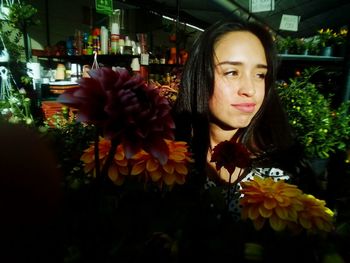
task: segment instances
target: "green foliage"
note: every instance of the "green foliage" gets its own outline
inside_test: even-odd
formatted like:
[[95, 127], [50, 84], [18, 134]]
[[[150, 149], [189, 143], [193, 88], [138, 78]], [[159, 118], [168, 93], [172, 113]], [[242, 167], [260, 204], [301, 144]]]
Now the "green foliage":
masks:
[[289, 53], [289, 49], [294, 45], [294, 39], [291, 37], [289, 36], [285, 38], [279, 37], [276, 38], [276, 46], [279, 53], [284, 53], [288, 51]]
[[14, 4], [10, 7], [10, 11], [8, 19], [11, 26], [18, 29], [22, 31], [29, 27], [30, 26], [39, 24], [39, 20], [36, 18], [37, 10], [36, 8], [29, 4]]
[[335, 30], [328, 28], [326, 30], [322, 29], [318, 30], [316, 36], [318, 40], [321, 47], [333, 46], [337, 44], [338, 40], [338, 34]]
[[23, 123], [29, 125], [34, 125], [34, 120], [30, 110], [31, 100], [28, 98], [24, 89], [17, 90], [19, 89], [15, 88], [15, 89], [11, 87], [10, 90], [10, 95], [4, 99], [0, 101], [0, 120], [5, 121], [12, 123]]
[[350, 105], [350, 101], [342, 103], [336, 110], [331, 107], [331, 101], [330, 97], [326, 97], [319, 92], [315, 84], [310, 81], [311, 77], [321, 68], [305, 69], [301, 76], [291, 79], [289, 84], [282, 84], [278, 86], [278, 91], [283, 104], [284, 105], [291, 124], [296, 134], [296, 138], [300, 144], [304, 146], [306, 156], [310, 157], [327, 158], [329, 155], [337, 150], [345, 150], [346, 146], [349, 141], [350, 135], [350, 117], [348, 113]]
[[284, 53], [288, 52], [290, 54], [301, 54], [305, 50], [305, 46], [303, 40], [298, 38], [294, 38], [290, 36], [284, 37], [286, 38], [278, 37], [276, 40], [276, 45], [278, 52], [283, 54]]
[[320, 53], [320, 47], [319, 40], [315, 37], [305, 38], [294, 38], [290, 36], [284, 38], [280, 37], [276, 37], [276, 45], [278, 52], [282, 54], [287, 52], [287, 50], [289, 54], [303, 54], [305, 50], [308, 50], [308, 54], [316, 55]]
[[0, 25], [1, 35], [5, 44], [6, 48], [8, 51], [10, 55], [11, 62], [19, 62], [21, 55], [24, 51], [24, 50], [23, 46], [21, 46], [17, 43], [20, 43], [21, 37], [21, 33], [18, 31], [14, 31], [10, 28], [9, 27], [6, 31], [4, 24], [0, 23]]
[[95, 131], [94, 127], [85, 125], [70, 118], [67, 107], [63, 107], [61, 111], [50, 118], [45, 122], [45, 126], [38, 128], [42, 133], [44, 138], [51, 144], [59, 161], [60, 168], [65, 176], [64, 181], [65, 179], [64, 186], [68, 189], [78, 189], [82, 186], [89, 183], [89, 179], [83, 171], [83, 163], [79, 160], [84, 150], [89, 147], [90, 144], [93, 140]]
[[308, 54], [314, 55], [318, 55], [320, 52], [320, 47], [318, 42], [316, 38], [314, 37], [309, 37], [311, 38], [304, 39], [303, 42], [305, 50], [308, 50]]
[[19, 82], [19, 81], [23, 75], [26, 75], [26, 66], [23, 60], [25, 50], [23, 42], [23, 37], [27, 37], [27, 31], [28, 27], [39, 24], [39, 21], [36, 17], [37, 13], [37, 9], [32, 6], [33, 5], [22, 3], [23, 4], [15, 3], [10, 7], [10, 11], [7, 20], [0, 20], [0, 32], [3, 39], [6, 47], [10, 56], [10, 60], [7, 66], [10, 70], [15, 79]]

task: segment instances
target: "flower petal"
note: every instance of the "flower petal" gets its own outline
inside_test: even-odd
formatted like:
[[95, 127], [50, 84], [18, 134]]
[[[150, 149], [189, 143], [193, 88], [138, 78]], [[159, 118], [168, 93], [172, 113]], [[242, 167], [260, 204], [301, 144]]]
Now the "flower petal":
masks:
[[117, 180], [119, 174], [118, 169], [119, 168], [115, 165], [111, 165], [108, 170], [108, 176], [113, 182]]
[[161, 171], [157, 170], [155, 171], [149, 173], [149, 174], [153, 182], [156, 182], [160, 180], [162, 176], [162, 175]]
[[259, 214], [259, 210], [255, 207], [251, 206], [248, 209], [248, 217], [252, 220], [256, 220], [254, 219], [258, 218]]
[[266, 198], [264, 201], [264, 207], [267, 209], [272, 209], [276, 207], [277, 203], [275, 199], [271, 198]]
[[285, 220], [288, 219], [288, 209], [287, 209], [283, 207], [276, 207], [275, 211], [277, 216], [280, 217], [280, 218]]
[[276, 231], [280, 231], [284, 230], [286, 226], [286, 222], [278, 217], [279, 216], [273, 215], [272, 215], [269, 220], [270, 226]]
[[147, 159], [146, 167], [147, 171], [152, 172], [158, 169], [159, 165], [159, 164], [155, 159], [151, 158], [148, 161]]
[[259, 213], [262, 217], [267, 218], [268, 218], [273, 214], [272, 211], [273, 210], [267, 209], [263, 206], [259, 206]]
[[163, 178], [164, 183], [169, 186], [174, 185], [175, 181], [176, 178], [174, 174], [170, 174], [166, 173]]
[[146, 166], [144, 161], [141, 161], [133, 165], [130, 173], [132, 175], [137, 175], [142, 173], [143, 172], [144, 172]]
[[266, 219], [261, 217], [257, 218], [257, 219], [253, 221], [254, 227], [256, 230], [261, 230], [265, 223]]
[[172, 165], [168, 163], [162, 166], [166, 173], [171, 174], [173, 174], [175, 169], [176, 168]]
[[187, 175], [188, 174], [188, 170], [185, 164], [180, 163], [176, 163], [175, 165], [175, 169], [177, 173], [184, 175]]

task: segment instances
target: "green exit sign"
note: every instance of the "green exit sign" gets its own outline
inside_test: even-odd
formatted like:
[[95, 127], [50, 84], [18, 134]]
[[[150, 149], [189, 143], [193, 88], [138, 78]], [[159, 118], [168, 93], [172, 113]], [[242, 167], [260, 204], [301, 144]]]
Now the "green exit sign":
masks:
[[96, 6], [96, 12], [104, 14], [111, 15], [113, 11], [113, 0], [95, 0]]

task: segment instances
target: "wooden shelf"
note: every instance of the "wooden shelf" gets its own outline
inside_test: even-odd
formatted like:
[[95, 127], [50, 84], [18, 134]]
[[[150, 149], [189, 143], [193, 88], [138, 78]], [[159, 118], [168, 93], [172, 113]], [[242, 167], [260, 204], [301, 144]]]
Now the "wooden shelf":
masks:
[[[39, 61], [40, 60], [46, 60], [52, 62], [64, 62], [77, 63], [83, 65], [85, 64], [92, 65], [94, 60], [94, 55], [76, 55], [70, 56], [66, 55], [64, 56], [38, 56]], [[128, 66], [129, 68], [132, 58], [139, 57], [138, 55], [98, 55], [97, 57], [97, 61], [102, 64], [104, 64], [107, 66], [115, 65]]]

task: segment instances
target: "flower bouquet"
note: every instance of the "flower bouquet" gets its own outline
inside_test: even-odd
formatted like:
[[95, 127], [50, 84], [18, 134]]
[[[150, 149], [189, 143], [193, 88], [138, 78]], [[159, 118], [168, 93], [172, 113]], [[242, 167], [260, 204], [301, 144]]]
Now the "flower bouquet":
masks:
[[[283, 255], [286, 263], [305, 259], [309, 262], [315, 262], [326, 254], [321, 250], [322, 246], [314, 240], [326, 240], [326, 236], [334, 231], [334, 219], [333, 212], [325, 206], [325, 202], [310, 195], [305, 194], [294, 185], [257, 176], [251, 181], [240, 182], [240, 203], [242, 207], [242, 220], [235, 221], [227, 209], [227, 201], [218, 189], [214, 188], [205, 191], [192, 180], [198, 173], [192, 166], [193, 161], [189, 146], [185, 142], [175, 141], [173, 135], [174, 125], [170, 113], [170, 105], [167, 99], [159, 95], [159, 90], [147, 84], [137, 75], [132, 76], [124, 69], [113, 70], [105, 68], [90, 71], [90, 78], [81, 79], [79, 87], [67, 91], [59, 97], [59, 101], [68, 106], [76, 108], [76, 119], [92, 129], [93, 133], [84, 151], [80, 152], [80, 161], [84, 171], [90, 179], [88, 183], [73, 191], [68, 191], [63, 214], [65, 256], [65, 260], [71, 262], [138, 262], [150, 260], [154, 262], [186, 262], [190, 260], [237, 260], [237, 262], [247, 262], [253, 258], [262, 262], [279, 262]], [[237, 167], [252, 167], [254, 163], [243, 145], [230, 141], [218, 145], [214, 150], [213, 159], [218, 169], [225, 167], [230, 173]], [[286, 258], [284, 254], [293, 249], [300, 249], [306, 245], [310, 250], [306, 253], [302, 253]], [[75, 144], [78, 145], [80, 139], [76, 137]], [[280, 251], [273, 251], [273, 247], [278, 247]]]

